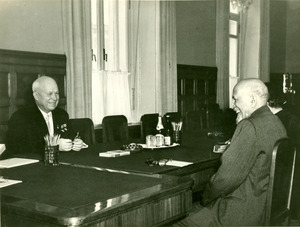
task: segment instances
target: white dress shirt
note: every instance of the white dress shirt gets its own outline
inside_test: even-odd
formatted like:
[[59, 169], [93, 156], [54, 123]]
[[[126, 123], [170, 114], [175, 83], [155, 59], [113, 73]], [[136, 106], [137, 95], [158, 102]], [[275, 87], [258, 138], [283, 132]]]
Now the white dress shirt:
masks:
[[54, 126], [53, 121], [52, 112], [47, 113], [42, 110], [39, 107], [39, 109], [41, 112], [44, 118], [48, 128], [49, 135], [54, 135]]

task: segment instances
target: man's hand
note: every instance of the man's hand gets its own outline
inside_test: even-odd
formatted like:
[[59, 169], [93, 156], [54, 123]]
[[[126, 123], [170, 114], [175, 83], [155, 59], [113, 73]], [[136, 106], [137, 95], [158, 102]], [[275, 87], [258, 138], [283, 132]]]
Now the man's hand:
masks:
[[59, 143], [59, 150], [62, 151], [70, 151], [72, 148], [72, 140], [70, 139], [66, 139], [60, 138]]
[[76, 151], [80, 151], [82, 149], [83, 145], [83, 141], [81, 139], [77, 138], [75, 139], [74, 139], [72, 147], [72, 150]]

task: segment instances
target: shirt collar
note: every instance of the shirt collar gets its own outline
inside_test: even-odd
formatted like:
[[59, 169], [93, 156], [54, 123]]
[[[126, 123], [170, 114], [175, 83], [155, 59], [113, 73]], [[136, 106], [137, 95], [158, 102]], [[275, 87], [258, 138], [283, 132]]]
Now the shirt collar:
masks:
[[38, 107], [38, 108], [42, 114], [45, 119], [46, 119], [52, 116], [52, 112], [47, 113], [42, 110]]

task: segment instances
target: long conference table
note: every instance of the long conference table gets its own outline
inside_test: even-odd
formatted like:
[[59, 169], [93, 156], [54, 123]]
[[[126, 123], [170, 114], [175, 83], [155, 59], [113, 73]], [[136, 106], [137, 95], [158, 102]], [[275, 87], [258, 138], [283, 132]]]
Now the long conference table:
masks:
[[[8, 179], [22, 180], [22, 183], [6, 187], [1, 189], [1, 226], [131, 226], [157, 226], [166, 225], [186, 215], [192, 205], [193, 193], [200, 191], [219, 166], [220, 154], [213, 153], [212, 149], [216, 143], [215, 139], [208, 138], [205, 131], [194, 133], [184, 133], [182, 145], [173, 147], [157, 149], [147, 149], [125, 156], [111, 158], [99, 157], [99, 153], [111, 150], [120, 149], [123, 144], [116, 142], [109, 144], [96, 144], [77, 152], [60, 152], [60, 165], [52, 167], [44, 165], [42, 161], [28, 165], [5, 169], [1, 169], [1, 175]], [[168, 165], [162, 166], [150, 166], [145, 163], [149, 159], [157, 160], [166, 159], [176, 161], [191, 162], [192, 164], [182, 167]], [[40, 158], [35, 155], [28, 154], [26, 158]], [[131, 139], [128, 143], [141, 141]]]

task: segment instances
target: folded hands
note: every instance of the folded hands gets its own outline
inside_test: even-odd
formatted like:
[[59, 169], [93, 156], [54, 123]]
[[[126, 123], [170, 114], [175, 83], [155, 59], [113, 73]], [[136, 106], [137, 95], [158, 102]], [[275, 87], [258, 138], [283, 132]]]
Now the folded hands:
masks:
[[67, 139], [61, 138], [59, 141], [59, 150], [62, 151], [71, 151], [69, 150], [79, 151], [83, 148], [84, 144], [82, 140], [80, 138], [76, 138], [72, 141], [71, 139]]

